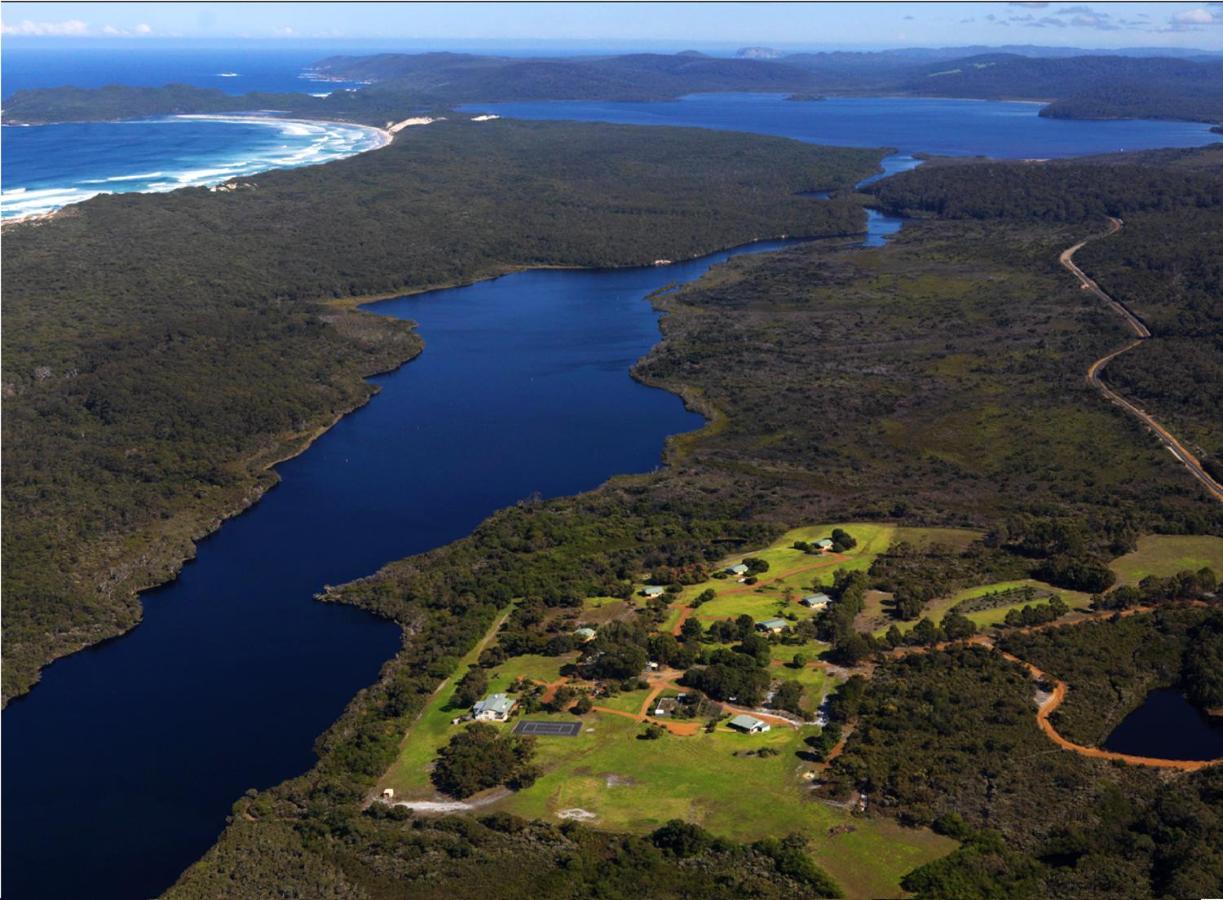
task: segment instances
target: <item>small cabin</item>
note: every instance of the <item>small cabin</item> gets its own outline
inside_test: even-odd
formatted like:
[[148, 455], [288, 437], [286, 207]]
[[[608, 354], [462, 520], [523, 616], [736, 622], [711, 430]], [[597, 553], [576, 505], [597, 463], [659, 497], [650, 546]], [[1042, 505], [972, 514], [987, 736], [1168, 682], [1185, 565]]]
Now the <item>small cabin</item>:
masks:
[[821, 551], [826, 552], [832, 550], [834, 544], [832, 540], [827, 538], [815, 542], [815, 547]]
[[728, 574], [736, 576], [742, 576], [749, 573], [749, 569], [747, 565], [740, 563], [729, 567], [725, 570]]
[[651, 585], [645, 585], [640, 592], [644, 597], [653, 598], [661, 597], [665, 592], [665, 588], [661, 586]]
[[774, 634], [782, 632], [789, 628], [790, 623], [784, 619], [778, 618], [772, 618], [756, 623], [756, 630], [765, 633]]
[[755, 717], [748, 715], [741, 714], [735, 716], [728, 723], [728, 727], [746, 734], [756, 734], [769, 732], [770, 728], [769, 724]]
[[819, 592], [805, 596], [800, 601], [801, 605], [807, 608], [817, 610], [823, 609], [827, 607], [832, 600], [826, 593]]

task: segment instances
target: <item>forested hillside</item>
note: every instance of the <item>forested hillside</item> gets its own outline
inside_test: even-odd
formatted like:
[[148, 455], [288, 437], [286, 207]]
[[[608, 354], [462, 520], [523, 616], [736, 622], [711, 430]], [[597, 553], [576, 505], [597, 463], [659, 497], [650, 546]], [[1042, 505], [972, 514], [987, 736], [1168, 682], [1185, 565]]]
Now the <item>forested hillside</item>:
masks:
[[1109, 364], [1107, 380], [1163, 419], [1190, 444], [1216, 479], [1223, 470], [1223, 432], [1218, 411], [1223, 405], [1223, 263], [1217, 248], [1223, 244], [1223, 180], [1219, 168], [1219, 145], [1198, 150], [1164, 151], [1052, 164], [940, 162], [875, 184], [869, 189], [889, 208], [949, 218], [1097, 223], [1102, 229], [1104, 216], [1122, 217], [1125, 224], [1116, 235], [1087, 244], [1075, 259], [1106, 291], [1132, 309], [1151, 330], [1153, 339]]
[[191, 551], [191, 542], [258, 495], [274, 479], [264, 468], [371, 393], [361, 377], [414, 356], [420, 343], [404, 326], [364, 313], [324, 307], [317, 301], [398, 292], [479, 279], [528, 265], [640, 265], [658, 258], [683, 258], [769, 236], [849, 234], [863, 229], [863, 211], [851, 201], [828, 204], [797, 195], [805, 189], [845, 187], [875, 170], [881, 151], [826, 149], [778, 139], [616, 126], [457, 122], [412, 129], [387, 148], [324, 166], [243, 177], [229, 190], [187, 189], [165, 194], [101, 196], [47, 220], [5, 229], [4, 438], [5, 698], [29, 687], [40, 664], [133, 625], [140, 613], [132, 591], [163, 581]]

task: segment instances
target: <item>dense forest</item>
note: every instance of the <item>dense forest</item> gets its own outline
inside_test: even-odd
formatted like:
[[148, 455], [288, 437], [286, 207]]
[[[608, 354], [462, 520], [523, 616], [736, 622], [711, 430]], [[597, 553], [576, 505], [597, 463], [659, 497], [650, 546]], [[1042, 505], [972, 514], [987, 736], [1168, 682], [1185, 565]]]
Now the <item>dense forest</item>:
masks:
[[5, 698], [29, 687], [42, 663], [131, 626], [140, 614], [132, 591], [163, 581], [191, 551], [191, 542], [252, 500], [275, 479], [264, 467], [371, 394], [361, 377], [412, 357], [420, 344], [403, 324], [317, 301], [406, 291], [485, 278], [524, 266], [640, 265], [661, 258], [683, 259], [768, 236], [852, 234], [864, 229], [863, 211], [852, 201], [821, 203], [798, 192], [847, 186], [875, 170], [882, 151], [826, 149], [779, 139], [667, 129], [593, 125], [453, 122], [413, 129], [386, 148], [327, 165], [242, 178], [228, 192], [194, 188], [164, 194], [100, 196], [45, 221], [5, 228], [4, 440]]
[[[714, 416], [712, 428], [671, 441], [665, 471], [616, 480], [589, 494], [545, 502], [527, 501], [496, 514], [465, 539], [326, 594], [399, 621], [408, 628], [408, 644], [318, 744], [321, 764], [304, 777], [240, 802], [228, 831], [176, 887], [181, 896], [207, 896], [220, 883], [253, 884], [275, 872], [287, 885], [372, 871], [385, 845], [366, 836], [362, 800], [392, 759], [405, 725], [501, 608], [517, 597], [537, 612], [582, 596], [613, 596], [641, 572], [685, 571], [742, 548], [763, 545], [794, 523], [858, 518], [993, 527], [977, 557], [911, 548], [891, 554], [870, 577], [907, 588], [929, 578], [951, 586], [983, 573], [1009, 578], [1067, 554], [1112, 554], [1143, 530], [1223, 531], [1219, 509], [1127, 418], [1108, 407], [1080, 380], [1083, 366], [1122, 335], [1121, 326], [1080, 292], [1055, 261], [1083, 226], [990, 220], [914, 222], [887, 248], [860, 251], [834, 239], [722, 264], [700, 281], [660, 297], [666, 340], [636, 369], [639, 377], [680, 392]], [[1145, 896], [1151, 884], [1184, 889], [1210, 883], [1213, 818], [1181, 849], [1125, 858], [1118, 849], [1125, 834], [1159, 827], [1159, 802], [1209, 803], [1210, 773], [1163, 788], [1155, 780], [1054, 755], [1034, 723], [1028, 674], [981, 651], [920, 656], [896, 665], [896, 678], [862, 702], [872, 716], [888, 716], [885, 730], [863, 730], [888, 754], [898, 728], [920, 731], [902, 752], [925, 772], [947, 753], [958, 762], [934, 791], [917, 779], [892, 811], [905, 821], [929, 823], [953, 810], [966, 824], [944, 819], [938, 826], [965, 843], [941, 868], [913, 874], [912, 890], [943, 897], [948, 879], [984, 878], [997, 897], [999, 877], [1035, 896], [1053, 884], [1061, 894], [1112, 887], [1107, 867], [1123, 862], [1126, 896]], [[1032, 819], [1045, 799], [1064, 829], [1057, 837], [1081, 866], [1045, 873], [1054, 837], [1034, 829], [1009, 832], [1005, 848], [985, 831], [979, 748], [985, 741], [1005, 792], [990, 814]], [[540, 652], [552, 639], [511, 622], [506, 638], [521, 652]], [[836, 778], [849, 789], [869, 748], [853, 744]], [[851, 612], [866, 578], [839, 579], [835, 604]], [[1114, 803], [1121, 831], [1100, 833], [1095, 802]], [[466, 858], [472, 866], [494, 859], [477, 848]], [[378, 883], [410, 884], [409, 870]], [[1041, 755], [1041, 765], [1026, 765], [1019, 750]], [[1065, 806], [1079, 796], [1089, 798], [1073, 816]], [[858, 715], [854, 703], [844, 700], [841, 715]], [[1113, 799], [1133, 789], [1133, 802]]]
[[1223, 63], [1217, 59], [1086, 55], [1058, 58], [1035, 58], [1015, 53], [966, 53], [960, 57], [865, 54], [796, 54], [776, 59], [723, 58], [685, 51], [681, 53], [551, 58], [502, 57], [457, 53], [386, 54], [329, 57], [314, 64], [315, 73], [338, 80], [369, 82], [357, 92], [338, 91], [323, 99], [301, 94], [226, 96], [220, 92], [173, 85], [162, 88], [107, 87], [90, 91], [67, 87], [17, 92], [5, 102], [5, 122], [34, 122], [122, 118], [192, 112], [274, 109], [317, 118], [341, 118], [378, 124], [420, 110], [446, 110], [463, 103], [562, 99], [630, 101], [669, 99], [699, 92], [746, 91], [790, 93], [810, 97], [834, 94], [1040, 100], [1048, 103], [1041, 115], [1069, 118], [1169, 118], [1217, 122], [1223, 119]]
[[1124, 218], [1124, 227], [1115, 235], [1086, 244], [1075, 259], [1103, 288], [1133, 311], [1151, 330], [1152, 340], [1112, 362], [1106, 373], [1108, 382], [1161, 417], [1188, 443], [1211, 472], [1223, 473], [1223, 429], [1217, 411], [1223, 407], [1223, 309], [1223, 259], [1217, 250], [1223, 243], [1223, 169], [1220, 165], [1220, 145], [1194, 150], [1164, 151], [1047, 164], [939, 161], [869, 187], [885, 206], [913, 214], [962, 219], [1102, 223], [1104, 215]]

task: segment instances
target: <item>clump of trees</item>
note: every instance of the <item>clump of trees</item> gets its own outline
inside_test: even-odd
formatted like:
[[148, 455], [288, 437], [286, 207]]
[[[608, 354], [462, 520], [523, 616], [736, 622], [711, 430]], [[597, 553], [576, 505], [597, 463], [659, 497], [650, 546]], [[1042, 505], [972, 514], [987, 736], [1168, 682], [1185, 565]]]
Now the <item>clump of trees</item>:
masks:
[[1215, 572], [1208, 566], [1195, 571], [1185, 570], [1169, 577], [1148, 576], [1141, 580], [1137, 586], [1124, 585], [1104, 594], [1096, 594], [1091, 601], [1093, 607], [1100, 610], [1123, 609], [1138, 605], [1156, 604], [1179, 600], [1199, 600], [1212, 596], [1218, 588], [1218, 580]]
[[500, 785], [508, 785], [516, 789], [530, 786], [538, 776], [538, 770], [530, 764], [535, 752], [535, 741], [534, 737], [509, 735], [489, 723], [476, 722], [454, 735], [439, 752], [431, 778], [435, 785], [447, 794], [461, 799], [483, 790]]
[[1046, 604], [1024, 605], [1021, 609], [1012, 609], [1007, 612], [1004, 618], [1004, 624], [1011, 627], [1039, 625], [1054, 621], [1069, 612], [1069, 608], [1059, 595], [1054, 595]]

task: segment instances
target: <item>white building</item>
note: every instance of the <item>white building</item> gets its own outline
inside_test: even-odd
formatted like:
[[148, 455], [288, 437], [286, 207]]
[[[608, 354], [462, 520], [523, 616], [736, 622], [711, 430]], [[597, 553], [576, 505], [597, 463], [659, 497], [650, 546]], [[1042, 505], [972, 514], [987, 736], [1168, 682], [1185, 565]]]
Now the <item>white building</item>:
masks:
[[474, 704], [472, 708], [472, 718], [481, 721], [506, 721], [517, 702], [502, 693], [495, 693], [484, 698]]

